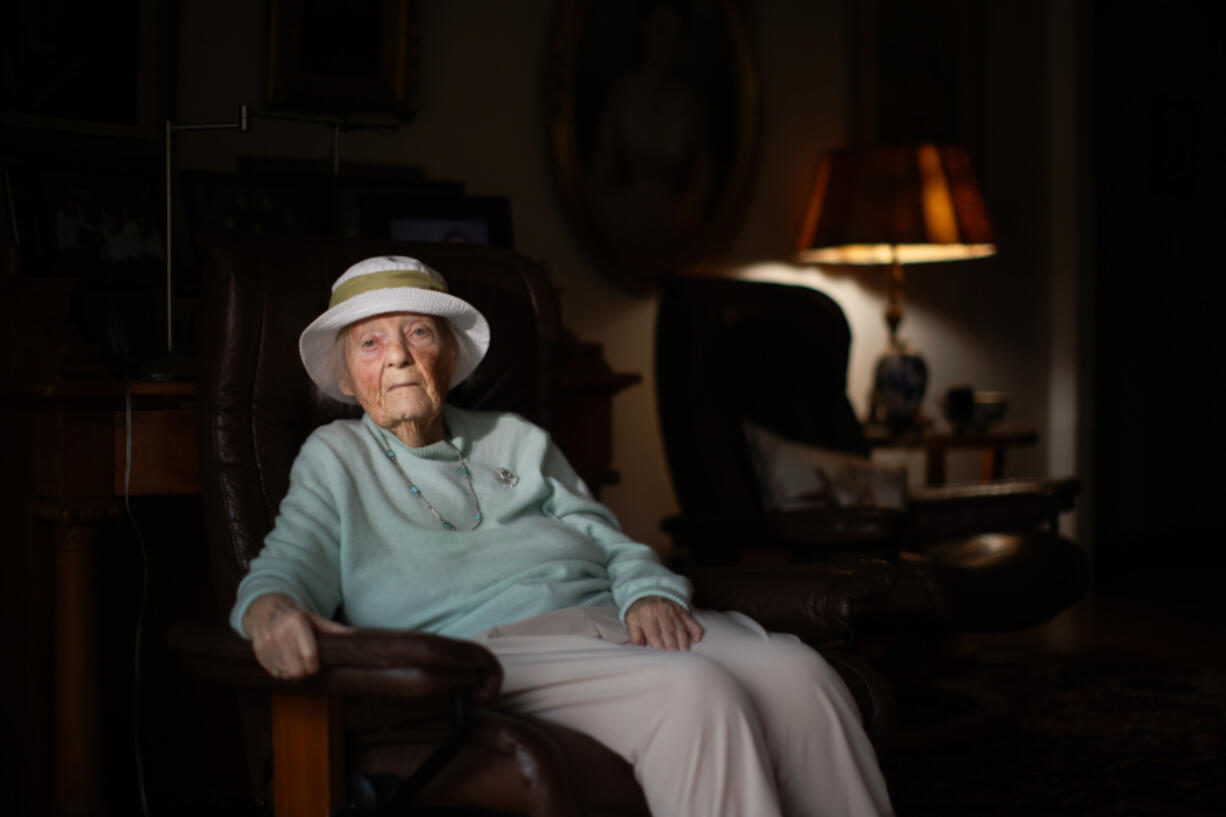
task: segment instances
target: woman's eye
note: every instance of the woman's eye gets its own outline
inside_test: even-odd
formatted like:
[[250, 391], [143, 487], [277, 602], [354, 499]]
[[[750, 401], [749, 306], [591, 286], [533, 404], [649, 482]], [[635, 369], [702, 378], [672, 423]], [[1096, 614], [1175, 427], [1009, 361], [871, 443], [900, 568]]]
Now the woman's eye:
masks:
[[375, 344], [375, 340], [370, 338], [363, 340], [361, 346], [366, 349], [374, 348]]

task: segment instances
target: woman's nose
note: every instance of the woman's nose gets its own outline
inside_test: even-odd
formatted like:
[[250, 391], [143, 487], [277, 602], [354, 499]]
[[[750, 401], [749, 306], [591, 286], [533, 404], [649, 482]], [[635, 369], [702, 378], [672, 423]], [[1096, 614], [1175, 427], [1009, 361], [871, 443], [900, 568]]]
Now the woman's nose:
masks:
[[404, 342], [398, 339], [392, 339], [389, 343], [388, 351], [385, 359], [387, 367], [398, 367], [408, 365], [412, 363], [413, 359], [408, 347]]

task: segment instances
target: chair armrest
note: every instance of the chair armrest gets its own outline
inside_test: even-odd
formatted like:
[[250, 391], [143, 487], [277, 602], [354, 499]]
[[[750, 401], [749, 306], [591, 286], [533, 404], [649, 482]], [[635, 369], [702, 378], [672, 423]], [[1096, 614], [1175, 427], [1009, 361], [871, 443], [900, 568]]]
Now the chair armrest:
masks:
[[1001, 532], [1021, 532], [1032, 531], [1045, 524], [1053, 524], [1060, 513], [1073, 508], [1081, 488], [1081, 482], [1073, 477], [1047, 479], [1010, 479], [912, 489], [908, 495], [908, 515], [911, 521], [911, 545], [919, 546], [988, 531]]
[[317, 633], [321, 668], [317, 674], [298, 681], [282, 681], [271, 677], [256, 661], [251, 643], [227, 628], [177, 622], [167, 635], [171, 646], [182, 655], [185, 665], [196, 674], [219, 682], [241, 686], [341, 697], [372, 696], [395, 698], [420, 698], [441, 696], [466, 688], [471, 690], [473, 706], [484, 706], [498, 694], [502, 679], [502, 669], [493, 654], [476, 643], [408, 631], [363, 628], [349, 634]]
[[826, 563], [755, 568], [723, 567], [697, 568], [689, 574], [695, 586], [694, 605], [701, 608], [739, 611], [751, 617], [768, 630], [794, 633], [808, 643], [814, 645], [848, 637], [853, 616], [860, 602], [888, 591], [896, 583], [896, 571], [889, 563], [878, 560], [845, 560]]
[[699, 563], [720, 563], [722, 554], [737, 554], [755, 549], [758, 543], [789, 549], [793, 558], [852, 553], [866, 557], [889, 558], [895, 555], [907, 525], [906, 514], [898, 510], [867, 507], [833, 507], [764, 512], [760, 514], [709, 516], [675, 515], [662, 520], [661, 528], [671, 536], [678, 547], [691, 551]]

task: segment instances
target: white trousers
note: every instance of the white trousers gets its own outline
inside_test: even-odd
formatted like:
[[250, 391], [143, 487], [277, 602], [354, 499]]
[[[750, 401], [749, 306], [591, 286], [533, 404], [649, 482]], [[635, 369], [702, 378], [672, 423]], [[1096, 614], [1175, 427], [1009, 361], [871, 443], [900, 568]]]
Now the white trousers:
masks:
[[475, 638], [497, 656], [504, 668], [503, 691], [495, 707], [556, 722], [591, 735], [632, 763], [654, 817], [801, 817], [892, 814], [887, 789], [852, 695], [834, 670], [818, 654], [791, 635], [769, 633], [742, 613], [695, 612], [706, 636], [689, 651], [668, 651], [629, 644], [629, 635], [612, 608], [569, 608], [484, 632]]

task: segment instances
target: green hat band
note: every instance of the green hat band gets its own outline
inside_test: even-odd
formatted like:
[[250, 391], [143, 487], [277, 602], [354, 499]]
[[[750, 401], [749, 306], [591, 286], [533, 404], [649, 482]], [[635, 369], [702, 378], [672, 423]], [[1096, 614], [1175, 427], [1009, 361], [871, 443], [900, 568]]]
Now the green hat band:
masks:
[[364, 292], [381, 289], [408, 287], [446, 292], [446, 287], [427, 273], [417, 270], [387, 270], [354, 277], [335, 288], [330, 299], [329, 309]]

